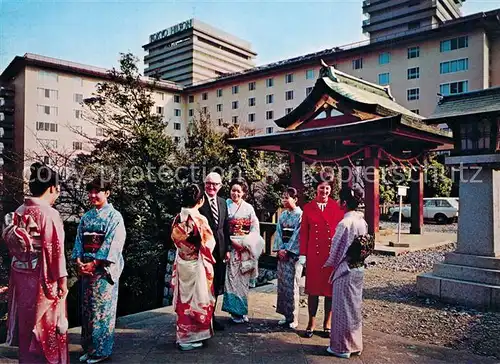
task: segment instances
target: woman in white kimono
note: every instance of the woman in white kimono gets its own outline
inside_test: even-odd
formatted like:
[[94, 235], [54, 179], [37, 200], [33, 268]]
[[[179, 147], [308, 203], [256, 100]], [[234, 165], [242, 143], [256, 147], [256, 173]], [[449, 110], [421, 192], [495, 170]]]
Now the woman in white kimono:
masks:
[[238, 323], [248, 322], [248, 300], [247, 298], [250, 286], [250, 280], [258, 278], [258, 260], [264, 248], [264, 242], [260, 234], [259, 222], [252, 206], [243, 200], [248, 191], [248, 187], [246, 183], [243, 179], [239, 178], [232, 181], [230, 185], [230, 193], [231, 199], [227, 199], [228, 215], [228, 222], [231, 245], [230, 258], [227, 264], [225, 287], [222, 310], [231, 314], [233, 322]]
[[285, 210], [279, 217], [275, 236], [273, 251], [278, 251], [278, 264], [277, 271], [278, 279], [276, 311], [284, 316], [284, 319], [279, 321], [278, 324], [290, 328], [295, 329], [298, 325], [299, 301], [299, 285], [303, 270], [303, 266], [299, 261], [299, 236], [302, 212], [301, 208], [297, 206], [298, 194], [296, 188], [288, 188], [286, 192], [283, 194], [282, 203]]
[[323, 267], [334, 267], [331, 280], [333, 285], [332, 318], [332, 325], [330, 339], [330, 344], [326, 351], [332, 355], [343, 358], [348, 358], [352, 355], [360, 355], [362, 348], [362, 298], [364, 271], [364, 265], [362, 260], [353, 262], [348, 252], [350, 246], [357, 237], [366, 237], [368, 233], [368, 228], [362, 212], [356, 211], [363, 200], [362, 191], [346, 188], [341, 190], [340, 195], [341, 202], [345, 205], [348, 211], [337, 227], [332, 243], [329, 257]]

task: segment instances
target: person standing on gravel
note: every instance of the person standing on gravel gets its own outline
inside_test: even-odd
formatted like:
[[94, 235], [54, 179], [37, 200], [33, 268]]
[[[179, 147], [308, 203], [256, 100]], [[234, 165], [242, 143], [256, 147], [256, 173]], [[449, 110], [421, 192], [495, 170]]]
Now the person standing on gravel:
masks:
[[302, 265], [306, 264], [306, 273], [305, 292], [308, 296], [309, 321], [305, 333], [305, 338], [310, 338], [314, 335], [315, 322], [319, 301], [319, 296], [325, 297], [324, 308], [323, 335], [329, 337], [330, 335], [332, 288], [328, 280], [333, 269], [322, 267], [328, 256], [332, 239], [337, 225], [342, 219], [344, 212], [336, 201], [330, 198], [332, 189], [333, 175], [324, 173], [315, 176], [314, 181], [316, 185], [316, 198], [304, 206], [299, 236], [300, 246], [300, 256], [299, 261]]
[[330, 280], [333, 286], [332, 321], [332, 327], [329, 346], [326, 351], [332, 355], [342, 358], [348, 358], [352, 355], [360, 355], [363, 348], [362, 343], [362, 297], [364, 273], [364, 258], [371, 253], [374, 243], [372, 236], [368, 235], [368, 226], [363, 217], [362, 212], [356, 211], [363, 200], [363, 192], [357, 189], [343, 188], [340, 194], [341, 203], [347, 208], [347, 212], [342, 220], [338, 225], [333, 239], [329, 256], [323, 267], [325, 268], [334, 267]]

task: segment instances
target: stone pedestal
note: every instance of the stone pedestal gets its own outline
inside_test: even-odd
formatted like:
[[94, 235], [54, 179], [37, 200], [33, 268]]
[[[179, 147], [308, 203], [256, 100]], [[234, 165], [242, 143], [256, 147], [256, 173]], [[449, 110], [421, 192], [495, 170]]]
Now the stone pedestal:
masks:
[[472, 156], [447, 158], [447, 164], [456, 164], [461, 163], [460, 200], [457, 251], [447, 254], [444, 262], [435, 264], [432, 272], [417, 276], [417, 290], [419, 295], [436, 297], [442, 300], [480, 308], [500, 311], [500, 171], [492, 168], [500, 161], [500, 155], [494, 155], [494, 163], [476, 166], [477, 161]]

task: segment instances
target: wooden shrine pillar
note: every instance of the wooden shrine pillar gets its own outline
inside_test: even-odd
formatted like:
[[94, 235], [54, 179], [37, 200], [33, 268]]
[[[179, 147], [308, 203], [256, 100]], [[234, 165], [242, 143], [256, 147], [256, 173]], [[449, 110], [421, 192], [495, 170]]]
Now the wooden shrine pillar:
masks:
[[297, 155], [298, 154], [289, 153], [289, 158], [291, 174], [291, 186], [297, 189], [299, 197], [298, 200], [298, 204], [301, 208], [305, 204], [304, 191], [303, 169], [303, 165], [304, 159]]
[[411, 207], [411, 221], [410, 234], [422, 234], [422, 229], [424, 222], [423, 208], [424, 186], [423, 170], [421, 167], [417, 167], [417, 169], [411, 171], [411, 185], [410, 189]]
[[379, 181], [380, 175], [379, 171], [380, 161], [377, 151], [368, 148], [365, 152], [364, 166], [365, 170], [365, 220], [367, 221], [369, 233], [375, 235], [379, 232], [380, 210], [380, 198]]

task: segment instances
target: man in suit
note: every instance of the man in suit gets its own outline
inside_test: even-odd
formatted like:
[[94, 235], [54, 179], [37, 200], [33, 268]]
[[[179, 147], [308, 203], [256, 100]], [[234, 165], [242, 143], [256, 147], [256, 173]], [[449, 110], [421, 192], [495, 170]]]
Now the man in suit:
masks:
[[[212, 172], [205, 177], [205, 202], [199, 209], [200, 213], [207, 218], [211, 229], [214, 235], [216, 243], [213, 253], [216, 262], [214, 265], [214, 290], [217, 304], [217, 296], [224, 293], [224, 286], [226, 270], [226, 262], [229, 258], [229, 248], [230, 244], [228, 224], [228, 218], [226, 201], [217, 195], [222, 185], [222, 178], [218, 173]], [[214, 320], [213, 324], [214, 330], [219, 331], [224, 330], [223, 325], [216, 321], [214, 316]]]

